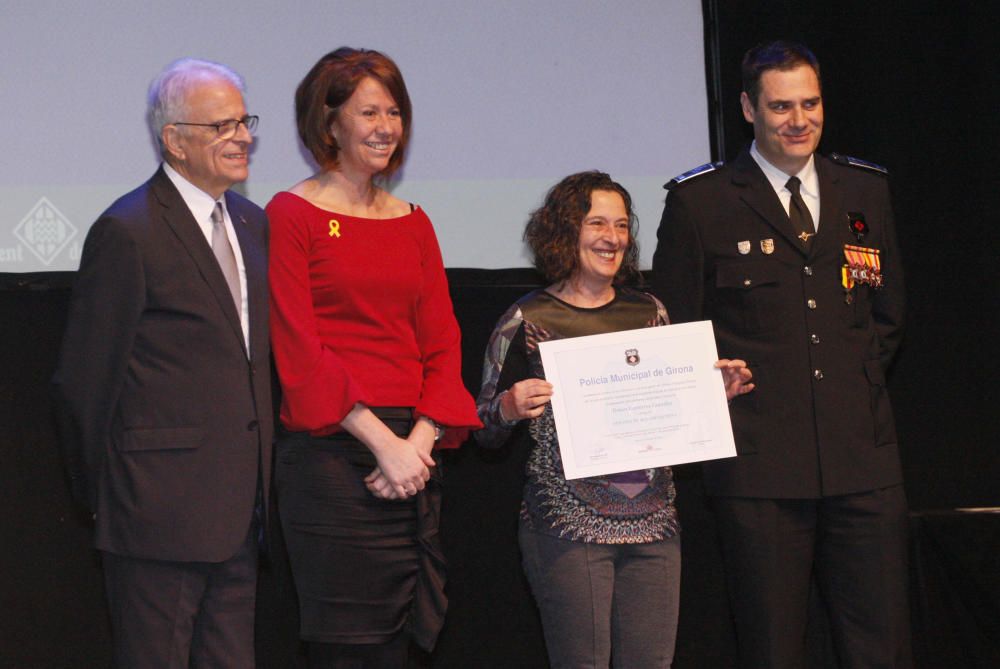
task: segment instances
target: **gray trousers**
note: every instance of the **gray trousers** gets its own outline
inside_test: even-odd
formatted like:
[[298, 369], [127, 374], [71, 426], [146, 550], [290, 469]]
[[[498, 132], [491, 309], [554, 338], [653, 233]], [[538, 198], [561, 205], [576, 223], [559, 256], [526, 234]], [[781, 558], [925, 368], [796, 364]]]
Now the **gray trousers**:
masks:
[[563, 540], [522, 528], [519, 535], [523, 566], [540, 612], [548, 654], [553, 669], [607, 669], [612, 662], [616, 669], [667, 669], [672, 665], [678, 617], [681, 557], [679, 536], [653, 543], [610, 545]]

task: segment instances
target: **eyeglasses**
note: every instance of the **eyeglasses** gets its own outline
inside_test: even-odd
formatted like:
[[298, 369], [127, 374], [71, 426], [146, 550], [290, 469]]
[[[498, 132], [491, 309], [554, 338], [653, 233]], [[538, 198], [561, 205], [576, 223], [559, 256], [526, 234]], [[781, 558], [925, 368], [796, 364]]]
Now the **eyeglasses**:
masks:
[[217, 135], [217, 139], [224, 140], [232, 138], [238, 130], [240, 124], [244, 125], [249, 133], [253, 136], [259, 120], [258, 115], [248, 115], [238, 119], [229, 119], [213, 123], [174, 122], [173, 125], [183, 125], [215, 128]]

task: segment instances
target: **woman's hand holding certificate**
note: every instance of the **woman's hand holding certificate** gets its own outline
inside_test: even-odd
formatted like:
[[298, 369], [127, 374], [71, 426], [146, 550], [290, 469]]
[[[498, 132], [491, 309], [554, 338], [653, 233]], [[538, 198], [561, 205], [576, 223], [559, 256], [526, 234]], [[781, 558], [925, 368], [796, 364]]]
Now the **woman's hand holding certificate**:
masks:
[[743, 360], [718, 359], [711, 322], [699, 322], [542, 342], [540, 350], [548, 381], [552, 384], [552, 407], [566, 478], [577, 478], [726, 457], [736, 456], [726, 401], [753, 390], [752, 374]]

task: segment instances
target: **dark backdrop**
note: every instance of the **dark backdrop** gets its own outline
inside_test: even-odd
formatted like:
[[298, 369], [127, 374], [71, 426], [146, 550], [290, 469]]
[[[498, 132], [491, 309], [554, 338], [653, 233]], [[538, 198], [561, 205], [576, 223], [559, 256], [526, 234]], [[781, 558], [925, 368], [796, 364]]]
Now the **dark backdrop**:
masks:
[[891, 380], [909, 496], [914, 508], [1000, 504], [1000, 463], [995, 446], [996, 426], [988, 419], [998, 397], [995, 380], [1000, 367], [989, 349], [1000, 333], [996, 311], [1000, 304], [1000, 225], [1000, 175], [996, 155], [1000, 147], [997, 112], [1000, 101], [1000, 54], [993, 31], [1000, 17], [998, 4], [966, 1], [924, 2], [841, 0], [837, 2], [747, 2], [717, 0], [717, 15], [724, 146], [715, 149], [720, 157], [733, 157], [753, 133], [742, 117], [738, 101], [741, 53], [757, 42], [778, 37], [803, 41], [816, 53], [821, 65], [826, 123], [820, 150], [859, 157], [889, 167], [910, 303], [908, 331]]
[[[996, 666], [1000, 659], [1000, 580], [993, 555], [999, 549], [996, 516], [960, 517], [945, 510], [955, 507], [1000, 505], [1000, 461], [992, 413], [996, 408], [998, 275], [997, 166], [998, 52], [992, 31], [1000, 12], [992, 3], [816, 2], [706, 2], [706, 69], [718, 88], [715, 157], [732, 157], [749, 136], [738, 107], [740, 55], [756, 41], [780, 37], [802, 40], [811, 46], [822, 62], [826, 119], [822, 149], [858, 156], [890, 167], [911, 305], [908, 335], [890, 379], [915, 530], [913, 584], [919, 666]], [[65, 318], [71, 274], [0, 275], [0, 623], [0, 667], [100, 667], [108, 664], [108, 629], [97, 560], [89, 547], [89, 528], [69, 502], [50, 418], [47, 388]], [[469, 445], [448, 457], [443, 530], [450, 564], [450, 614], [432, 662], [435, 667], [546, 667], [538, 619], [520, 571], [514, 531], [522, 453], [482, 453]], [[712, 516], [701, 492], [699, 467], [678, 467], [679, 508], [684, 526], [684, 577], [676, 668], [732, 666], [733, 643]], [[478, 387], [480, 359], [494, 321], [512, 301], [538, 283], [531, 271], [448, 270], [463, 336], [464, 378], [472, 391]], [[290, 667], [300, 659], [295, 646], [295, 604], [279, 542], [272, 565], [262, 573], [259, 620], [261, 666]], [[811, 666], [833, 666], [824, 619], [818, 614], [810, 628]]]

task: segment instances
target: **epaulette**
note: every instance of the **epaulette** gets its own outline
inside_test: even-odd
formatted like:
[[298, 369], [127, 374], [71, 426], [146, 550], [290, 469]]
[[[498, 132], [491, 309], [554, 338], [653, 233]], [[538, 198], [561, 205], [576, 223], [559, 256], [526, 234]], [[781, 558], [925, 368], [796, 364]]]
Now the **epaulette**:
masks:
[[675, 177], [663, 186], [665, 190], [670, 190], [683, 183], [696, 177], [715, 171], [723, 166], [725, 162], [719, 161], [704, 164], [683, 173]]
[[888, 174], [888, 169], [880, 165], [853, 157], [831, 152], [828, 157], [835, 162], [842, 165], [866, 169], [887, 176]]

